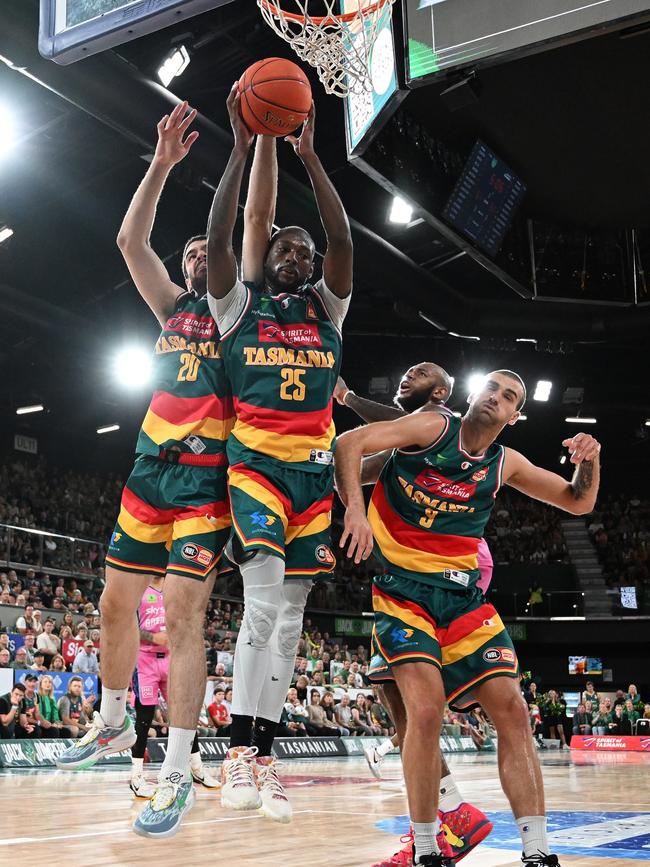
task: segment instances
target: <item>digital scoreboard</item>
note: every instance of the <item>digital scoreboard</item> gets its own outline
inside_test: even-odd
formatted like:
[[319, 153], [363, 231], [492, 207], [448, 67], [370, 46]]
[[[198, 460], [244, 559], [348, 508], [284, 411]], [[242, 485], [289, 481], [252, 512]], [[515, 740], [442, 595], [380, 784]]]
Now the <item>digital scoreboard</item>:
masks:
[[403, 0], [404, 8], [408, 83], [413, 83], [453, 68], [473, 67], [511, 55], [515, 56], [562, 39], [574, 38], [625, 25], [635, 18], [650, 17], [650, 0]]

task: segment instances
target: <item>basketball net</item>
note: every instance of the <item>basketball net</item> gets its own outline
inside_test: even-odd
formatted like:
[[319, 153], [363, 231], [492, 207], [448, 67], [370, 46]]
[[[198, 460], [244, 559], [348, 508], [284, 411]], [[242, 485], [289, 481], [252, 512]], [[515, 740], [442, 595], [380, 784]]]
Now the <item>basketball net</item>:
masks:
[[[316, 16], [309, 14], [310, 0], [256, 0], [264, 18], [273, 30], [290, 45], [299, 58], [315, 68], [327, 93], [343, 97], [351, 93], [358, 93], [373, 90], [370, 69], [373, 46], [378, 35], [390, 20], [394, 0], [321, 0], [319, 4], [322, 15]], [[280, 8], [280, 2], [293, 4], [297, 11], [289, 12]], [[344, 12], [336, 13], [342, 7]], [[315, 3], [311, 0], [312, 11]]]

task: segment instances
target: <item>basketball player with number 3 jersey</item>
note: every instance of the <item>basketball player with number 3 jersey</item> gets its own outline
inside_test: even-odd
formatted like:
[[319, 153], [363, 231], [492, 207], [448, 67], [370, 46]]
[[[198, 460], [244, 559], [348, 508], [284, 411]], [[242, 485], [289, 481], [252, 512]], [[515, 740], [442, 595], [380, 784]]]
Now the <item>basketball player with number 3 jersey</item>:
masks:
[[[307, 596], [314, 580], [326, 577], [336, 566], [330, 543], [335, 433], [332, 417], [332, 397], [341, 361], [341, 328], [349, 303], [352, 285], [352, 241], [345, 211], [313, 148], [314, 118], [313, 105], [299, 138], [288, 137], [310, 178], [328, 242], [320, 281], [311, 285], [315, 256], [315, 242], [302, 227], [281, 228], [268, 240], [260, 282], [240, 282], [231, 244], [242, 177], [253, 137], [241, 119], [236, 85], [227, 102], [236, 142], [214, 200], [208, 227], [208, 285], [210, 305], [222, 335], [221, 350], [232, 387], [237, 419], [228, 443], [230, 497], [233, 520], [233, 556], [240, 566], [244, 589], [244, 617], [235, 655], [230, 749], [222, 770], [222, 804], [233, 809], [258, 808], [275, 821], [289, 822], [292, 810], [276, 773], [270, 751], [291, 679]], [[275, 159], [260, 167], [256, 148], [257, 173], [273, 176]], [[251, 190], [245, 211], [257, 206]]]

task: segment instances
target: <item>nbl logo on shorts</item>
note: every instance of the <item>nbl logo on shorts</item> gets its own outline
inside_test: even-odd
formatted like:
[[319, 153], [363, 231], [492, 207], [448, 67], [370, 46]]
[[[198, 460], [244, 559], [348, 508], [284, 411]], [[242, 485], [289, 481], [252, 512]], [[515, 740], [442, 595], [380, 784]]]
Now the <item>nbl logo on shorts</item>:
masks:
[[509, 648], [488, 648], [483, 654], [484, 661], [491, 663], [496, 663], [501, 661], [512, 664], [516, 661], [514, 651]]

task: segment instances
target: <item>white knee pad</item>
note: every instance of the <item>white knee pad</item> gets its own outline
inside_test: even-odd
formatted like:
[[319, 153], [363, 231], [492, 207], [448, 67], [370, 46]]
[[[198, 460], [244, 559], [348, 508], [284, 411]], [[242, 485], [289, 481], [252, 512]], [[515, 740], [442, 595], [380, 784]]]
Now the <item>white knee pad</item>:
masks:
[[298, 643], [301, 635], [304, 610], [309, 592], [314, 582], [310, 581], [285, 582], [284, 591], [284, 602], [279, 618], [279, 624], [277, 636], [277, 650], [282, 657], [294, 659]]
[[253, 558], [241, 566], [241, 570], [244, 587], [244, 614], [240, 639], [259, 650], [268, 646], [278, 618], [278, 613], [283, 602], [282, 588], [284, 565], [282, 559], [259, 551]]

